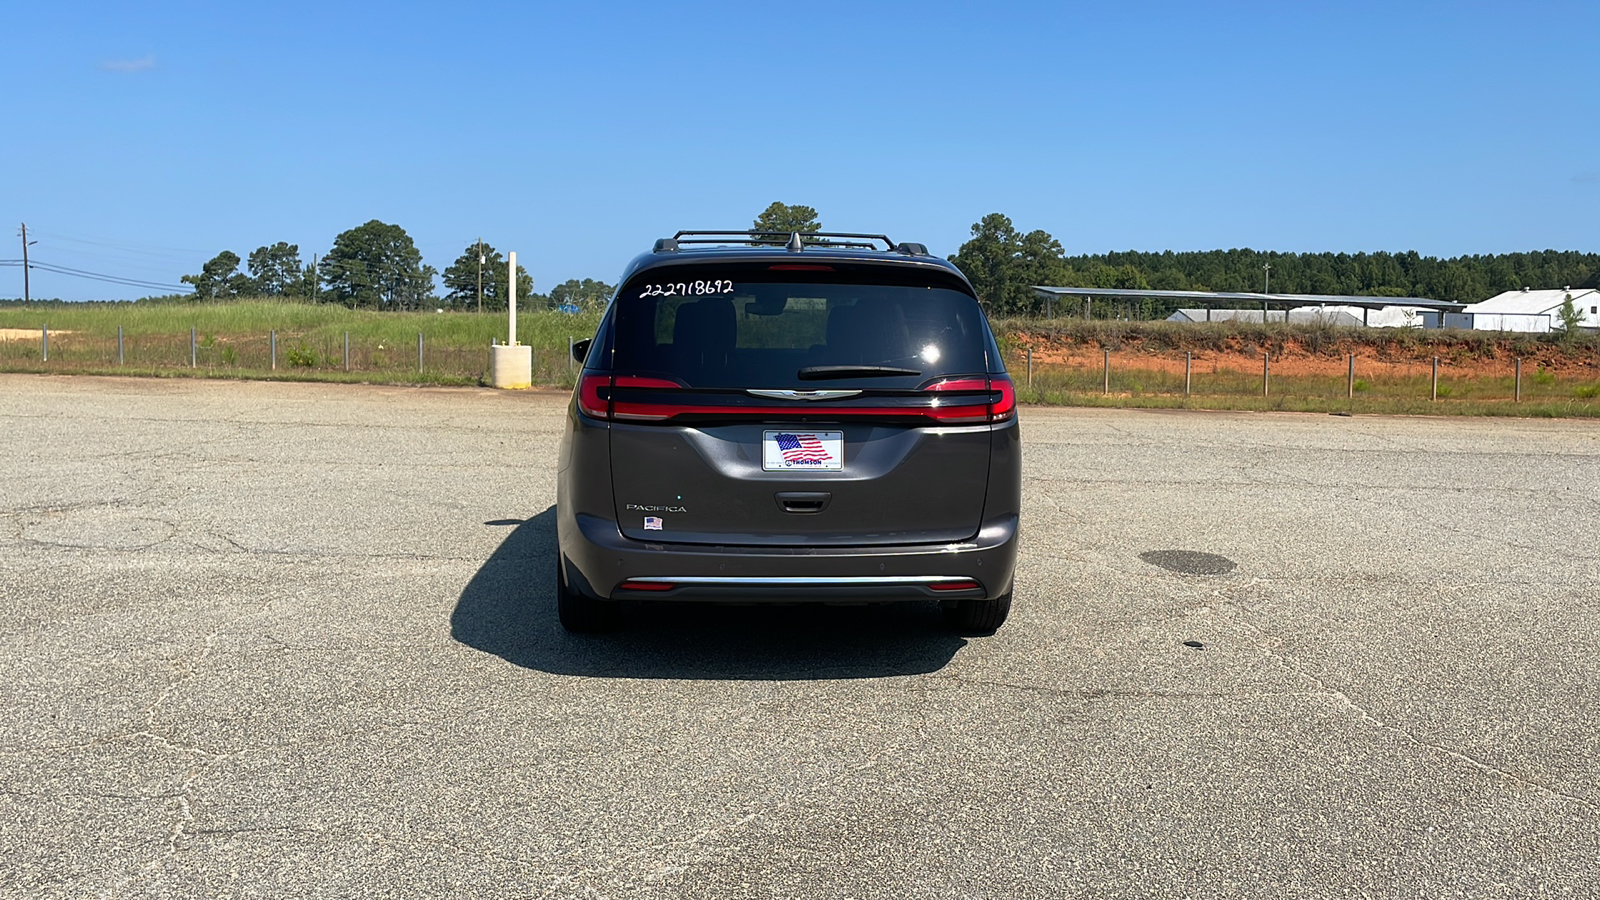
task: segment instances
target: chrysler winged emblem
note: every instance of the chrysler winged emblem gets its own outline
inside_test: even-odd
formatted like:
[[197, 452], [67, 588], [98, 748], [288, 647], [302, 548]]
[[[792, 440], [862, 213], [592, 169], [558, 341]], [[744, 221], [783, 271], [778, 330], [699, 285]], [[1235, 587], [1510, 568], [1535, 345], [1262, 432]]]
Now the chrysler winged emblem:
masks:
[[753, 395], [771, 399], [816, 401], [842, 399], [852, 397], [860, 394], [861, 390], [798, 390], [776, 389], [748, 389], [747, 393]]

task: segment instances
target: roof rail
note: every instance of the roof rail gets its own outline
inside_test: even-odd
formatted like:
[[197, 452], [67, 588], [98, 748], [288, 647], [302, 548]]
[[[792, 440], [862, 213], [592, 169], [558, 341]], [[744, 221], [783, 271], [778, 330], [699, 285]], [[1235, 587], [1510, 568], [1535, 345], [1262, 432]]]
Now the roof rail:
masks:
[[851, 233], [709, 230], [681, 230], [671, 238], [657, 240], [653, 252], [674, 252], [687, 245], [762, 246], [786, 246], [792, 250], [801, 250], [808, 247], [891, 251], [909, 245], [897, 245], [884, 235]]

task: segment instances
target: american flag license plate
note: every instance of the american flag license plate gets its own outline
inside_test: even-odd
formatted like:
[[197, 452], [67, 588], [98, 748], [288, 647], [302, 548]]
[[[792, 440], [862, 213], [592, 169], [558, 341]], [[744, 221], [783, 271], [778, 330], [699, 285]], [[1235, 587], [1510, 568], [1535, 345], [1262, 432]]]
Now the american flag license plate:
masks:
[[844, 442], [842, 431], [765, 431], [763, 441], [763, 470], [770, 471], [809, 470], [814, 471], [838, 471], [843, 469]]

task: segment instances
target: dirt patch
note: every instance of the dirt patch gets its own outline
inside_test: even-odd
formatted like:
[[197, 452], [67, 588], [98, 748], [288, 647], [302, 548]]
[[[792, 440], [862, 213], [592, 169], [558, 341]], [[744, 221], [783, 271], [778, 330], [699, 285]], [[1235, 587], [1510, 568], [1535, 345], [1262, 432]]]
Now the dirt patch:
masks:
[[[1581, 348], [1568, 348], [1548, 342], [1521, 349], [1486, 341], [1470, 345], [1442, 341], [1435, 343], [1420, 341], [1411, 346], [1379, 345], [1348, 339], [1319, 342], [1322, 346], [1312, 350], [1304, 340], [1290, 336], [1272, 341], [1271, 347], [1242, 337], [1228, 337], [1221, 348], [1191, 349], [1194, 372], [1259, 372], [1264, 352], [1270, 352], [1271, 370], [1275, 375], [1341, 377], [1347, 375], [1348, 357], [1353, 353], [1358, 375], [1415, 376], [1431, 372], [1433, 357], [1438, 356], [1441, 370], [1471, 377], [1498, 377], [1510, 374], [1520, 356], [1525, 374], [1540, 370], [1587, 379], [1600, 377], [1600, 354]], [[1019, 355], [1032, 346], [1035, 365], [1061, 365], [1083, 369], [1101, 369], [1106, 347], [1060, 336], [1012, 332], [1008, 340]], [[1181, 377], [1185, 366], [1185, 350], [1150, 346], [1139, 337], [1123, 337], [1111, 351], [1113, 367], [1130, 365]]]
[[[41, 329], [0, 328], [0, 342], [19, 341], [39, 341], [42, 337]], [[50, 331], [51, 337], [70, 335], [76, 333], [71, 331]]]

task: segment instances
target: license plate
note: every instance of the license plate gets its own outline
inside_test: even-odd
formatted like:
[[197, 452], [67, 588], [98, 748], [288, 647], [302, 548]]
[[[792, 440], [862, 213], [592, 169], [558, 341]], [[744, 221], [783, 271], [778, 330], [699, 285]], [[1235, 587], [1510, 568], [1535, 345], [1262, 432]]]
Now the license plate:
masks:
[[843, 467], [843, 431], [765, 431], [763, 439], [763, 470], [770, 471], [809, 470], [814, 471], [840, 471]]

